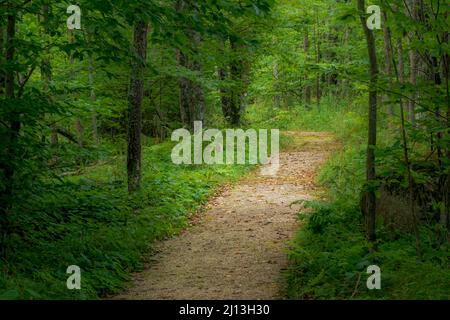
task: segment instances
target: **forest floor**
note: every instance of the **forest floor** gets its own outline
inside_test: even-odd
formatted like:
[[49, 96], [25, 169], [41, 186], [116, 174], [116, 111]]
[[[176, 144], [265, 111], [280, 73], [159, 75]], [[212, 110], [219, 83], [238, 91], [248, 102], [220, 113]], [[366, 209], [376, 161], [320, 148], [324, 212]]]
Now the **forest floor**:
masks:
[[134, 275], [132, 287], [113, 299], [283, 299], [285, 284], [283, 272], [288, 266], [287, 252], [290, 240], [298, 229], [298, 213], [302, 206], [298, 201], [311, 199], [317, 196], [318, 187], [315, 183], [315, 177], [319, 168], [336, 148], [337, 142], [330, 133], [302, 132], [283, 132], [289, 137], [289, 147], [280, 154], [280, 168], [276, 175], [270, 176], [261, 175], [261, 170], [255, 170], [241, 179], [236, 185], [225, 189], [217, 196], [211, 199], [199, 214], [195, 216], [190, 227], [176, 237], [158, 243], [155, 247], [155, 252], [144, 271]]

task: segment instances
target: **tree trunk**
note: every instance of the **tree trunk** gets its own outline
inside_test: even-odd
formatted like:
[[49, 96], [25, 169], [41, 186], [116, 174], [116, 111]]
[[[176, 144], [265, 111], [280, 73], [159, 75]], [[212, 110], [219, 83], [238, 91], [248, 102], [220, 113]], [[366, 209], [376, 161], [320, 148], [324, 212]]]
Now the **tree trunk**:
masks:
[[[416, 50], [411, 47], [409, 51], [410, 71], [410, 82], [414, 88], [414, 90], [408, 103], [408, 118], [412, 125], [414, 125], [416, 120], [415, 111], [415, 101], [417, 96], [415, 90], [416, 92], [415, 86], [417, 85], [418, 65], [418, 54]], [[408, 3], [410, 18], [414, 21], [418, 19], [417, 14], [418, 16], [418, 5], [417, 0], [409, 0]], [[411, 46], [413, 41], [414, 36], [414, 32], [410, 32], [408, 39], [409, 46]]]
[[128, 140], [127, 165], [128, 183], [128, 189], [130, 193], [136, 191], [140, 188], [141, 176], [141, 161], [142, 163], [141, 146], [142, 116], [142, 105], [144, 90], [144, 81], [146, 65], [147, 49], [148, 24], [141, 20], [135, 23], [134, 32], [134, 56], [132, 62], [129, 97], [128, 98], [128, 132], [127, 136]]
[[231, 79], [233, 83], [231, 91], [230, 103], [231, 117], [231, 124], [236, 126], [240, 124], [241, 119], [241, 115], [240, 111], [241, 109], [241, 105], [242, 83], [242, 78], [243, 68], [242, 61], [240, 56], [239, 47], [235, 41], [230, 40], [231, 45], [232, 55], [230, 67]]
[[[318, 14], [316, 11], [316, 63], [319, 64], [321, 60], [321, 52], [320, 41], [319, 36], [320, 38], [319, 27], [319, 21]], [[321, 93], [320, 88], [320, 78], [321, 76], [319, 71], [316, 78], [316, 98], [317, 108], [320, 108]]]
[[[77, 139], [79, 147], [82, 148], [83, 146], [83, 135], [84, 129], [82, 125], [81, 117], [77, 117], [75, 121], [75, 130], [77, 134]], [[73, 54], [70, 54], [69, 61], [71, 74], [70, 72], [70, 80], [74, 80], [75, 78], [74, 63], [74, 59]], [[74, 37], [74, 30], [68, 30], [68, 35], [69, 43], [73, 44], [75, 40]], [[75, 161], [78, 163], [80, 159], [79, 158]], [[76, 99], [76, 95], [74, 98]]]
[[[191, 115], [189, 105], [189, 92], [190, 94], [189, 85], [189, 80], [185, 77], [180, 77], [179, 81], [178, 79], [180, 92], [179, 95], [179, 105], [181, 122], [190, 128], [191, 119]], [[186, 67], [187, 69], [187, 58], [185, 54], [180, 49], [176, 49], [176, 55], [177, 61], [179, 66]]]
[[[13, 15], [8, 15], [7, 20], [8, 22], [7, 27], [6, 50], [6, 62], [11, 63], [14, 59], [15, 50], [14, 43], [15, 39], [16, 17]], [[7, 70], [5, 78], [5, 90], [7, 98], [14, 98], [14, 72], [11, 70]]]
[[224, 87], [224, 82], [228, 80], [228, 73], [225, 66], [219, 67], [218, 74], [219, 79], [221, 82], [220, 92], [221, 96], [221, 106], [223, 115], [226, 121], [229, 122], [231, 121], [231, 115], [232, 113], [230, 107], [231, 109], [230, 96], [230, 91], [228, 88]]
[[[1, 17], [0, 20], [0, 55], [1, 57], [5, 57], [4, 48], [4, 24], [3, 17]], [[5, 75], [3, 71], [4, 70], [0, 70], [0, 96], [4, 95], [5, 93]]]
[[373, 31], [369, 30], [366, 24], [365, 9], [365, 0], [358, 0], [357, 3], [361, 15], [360, 17], [361, 23], [365, 33], [370, 63], [370, 75], [369, 98], [369, 124], [368, 139], [367, 162], [367, 166], [366, 170], [367, 180], [366, 209], [366, 232], [368, 241], [373, 244], [376, 240], [375, 224], [376, 220], [376, 204], [375, 183], [376, 179], [375, 156], [375, 150], [377, 139], [377, 93], [378, 67], [375, 44], [375, 40]]
[[[421, 247], [419, 230], [418, 225], [419, 223], [415, 208], [414, 189], [414, 180], [412, 174], [412, 165], [410, 160], [409, 153], [405, 123], [404, 106], [402, 97], [400, 97], [400, 108], [401, 128], [401, 132], [403, 147], [405, 165], [407, 169], [407, 174], [409, 197], [409, 209], [411, 213], [412, 217], [412, 221], [416, 242], [416, 251], [419, 257], [421, 256]], [[398, 38], [398, 49], [399, 71], [397, 74], [397, 78], [400, 84], [404, 84], [404, 72], [403, 51], [402, 38]]]
[[[389, 80], [389, 84], [392, 74], [392, 57], [391, 36], [391, 32], [388, 26], [388, 19], [387, 12], [383, 9], [383, 28], [384, 50], [384, 71], [385, 75]], [[387, 106], [388, 114], [392, 117], [394, 113], [392, 104], [389, 101], [389, 97], [386, 93], [383, 97], [384, 102]]]
[[[49, 95], [51, 80], [52, 82], [52, 67], [51, 65], [49, 49], [46, 49], [44, 57], [41, 62], [41, 76], [44, 83], [43, 90]], [[42, 8], [42, 23], [44, 31], [44, 34], [48, 35], [50, 33], [49, 26], [50, 5], [47, 3], [45, 3]], [[51, 127], [50, 143], [53, 145], [58, 145], [58, 135], [55, 123]], [[55, 156], [51, 162], [54, 162], [58, 160]]]
[[[192, 128], [194, 121], [201, 121], [204, 125], [205, 117], [205, 100], [203, 88], [199, 81], [192, 82], [191, 80], [192, 92], [191, 111], [193, 115]], [[191, 38], [195, 48], [200, 47], [202, 41], [200, 33], [196, 32], [191, 32]], [[200, 74], [202, 70], [202, 63], [198, 60], [193, 60], [191, 66], [192, 70]]]
[[[203, 89], [201, 85], [185, 77], [181, 77], [179, 80], [180, 95], [179, 93], [179, 106], [182, 123], [187, 127], [191, 129], [194, 127], [194, 122], [199, 121], [204, 122], [205, 118], [205, 102]], [[190, 62], [188, 57], [179, 49], [176, 49], [177, 60], [179, 65], [190, 70], [199, 72], [201, 71], [201, 67], [200, 63], [196, 61]]]
[[[304, 38], [303, 45], [305, 56], [305, 61], [309, 61], [309, 55], [310, 45], [309, 34], [307, 30], [305, 30], [305, 34]], [[309, 84], [305, 84], [304, 89], [304, 103], [306, 107], [309, 107], [311, 103], [311, 87]], [[305, 81], [309, 80], [307, 78], [309, 77], [305, 76]]]
[[[203, 88], [199, 82], [193, 81], [185, 77], [181, 77], [179, 80], [179, 90], [180, 88], [179, 101], [180, 113], [182, 124], [193, 130], [195, 121], [199, 121], [204, 122], [205, 118], [205, 102]], [[201, 62], [187, 56], [180, 48], [176, 48], [176, 54], [178, 65], [185, 68], [198, 73], [202, 68]], [[190, 39], [190, 41], [195, 51], [197, 47], [199, 47], [202, 40], [200, 34], [190, 28], [186, 28], [185, 32]], [[197, 10], [197, 6], [192, 6], [191, 3], [181, 0], [176, 0], [175, 7], [176, 11], [182, 13], [187, 10]]]
[[[181, 76], [178, 81], [179, 87], [179, 99], [180, 119], [184, 126], [191, 128], [192, 121], [190, 112], [189, 103], [190, 98], [189, 97], [190, 93], [189, 86], [189, 80], [185, 77]], [[175, 53], [176, 51], [176, 59], [179, 66], [186, 68], [188, 68], [188, 59], [187, 57], [180, 48], [176, 48]], [[184, 9], [185, 4], [183, 0], [176, 0], [175, 7], [176, 11], [181, 13]]]
[[279, 72], [278, 67], [278, 63], [279, 62], [275, 61], [273, 67], [274, 88], [275, 93], [273, 99], [275, 109], [276, 108], [280, 108], [281, 102], [281, 97], [277, 91], [278, 89]]
[[90, 99], [92, 103], [92, 130], [94, 143], [97, 145], [99, 144], [98, 130], [97, 121], [97, 116], [95, 104], [96, 102], [96, 95], [94, 87], [94, 69], [92, 53], [89, 53], [88, 60], [88, 65], [89, 63], [88, 70], [89, 68], [88, 73], [89, 71], [88, 77], [90, 89]]
[[401, 37], [400, 36], [397, 40], [397, 44], [398, 62], [398, 71], [399, 79], [400, 83], [404, 83], [404, 75], [405, 73], [404, 68], [403, 49], [403, 42]]
[[[20, 115], [13, 111], [10, 115], [9, 127], [9, 137], [7, 137], [6, 148], [6, 160], [0, 165], [4, 175], [4, 184], [3, 189], [0, 194], [0, 217], [1, 239], [0, 248], [2, 256], [6, 257], [6, 243], [9, 232], [9, 213], [12, 203], [12, 196], [14, 192], [14, 177], [15, 169], [14, 165], [16, 156], [17, 141], [21, 127], [20, 121], [18, 119]], [[10, 13], [7, 17], [6, 50], [6, 63], [10, 64], [14, 61], [15, 55], [15, 42], [16, 16]], [[7, 99], [15, 99], [14, 84], [14, 72], [11, 68], [6, 71], [5, 78], [5, 95]]]
[[[449, 84], [450, 68], [450, 55], [446, 53], [443, 57], [442, 69], [442, 73], [445, 80], [446, 101], [447, 105], [447, 110], [446, 115], [447, 119], [446, 123], [447, 127], [447, 138], [449, 142], [450, 138], [450, 88]], [[445, 217], [448, 234], [448, 240], [450, 243], [450, 170], [447, 170], [447, 175], [445, 185], [443, 190], [444, 197], [443, 198], [445, 209], [446, 219]], [[446, 32], [443, 38], [443, 42], [448, 45], [450, 37], [450, 32]], [[447, 159], [448, 163], [450, 163], [450, 144], [447, 143], [446, 151]], [[446, 13], [446, 18], [448, 18], [449, 12]]]

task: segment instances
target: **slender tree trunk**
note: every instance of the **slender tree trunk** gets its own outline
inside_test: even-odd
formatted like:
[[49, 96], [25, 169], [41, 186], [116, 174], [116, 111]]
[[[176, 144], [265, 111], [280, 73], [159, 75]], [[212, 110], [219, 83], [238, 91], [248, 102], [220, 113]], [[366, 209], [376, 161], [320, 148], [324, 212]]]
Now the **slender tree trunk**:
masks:
[[80, 148], [83, 148], [83, 137], [84, 129], [81, 120], [82, 119], [78, 117], [76, 120], [75, 125], [75, 129], [77, 133], [77, 138], [78, 144]]
[[[192, 126], [194, 121], [201, 121], [204, 125], [205, 119], [205, 99], [203, 87], [199, 81], [193, 82], [191, 80], [192, 92], [192, 101], [191, 105], [193, 117]], [[200, 33], [196, 32], [192, 32], [191, 37], [195, 48], [199, 48], [202, 41]], [[200, 74], [202, 70], [202, 63], [198, 60], [193, 60], [191, 68], [195, 71]]]
[[[411, 70], [410, 77], [410, 82], [414, 87], [417, 85], [418, 63], [418, 56], [415, 50], [410, 50], [409, 54], [410, 66]], [[408, 117], [411, 124], [415, 125], [416, 120], [415, 109], [415, 101], [417, 96], [415, 92], [414, 91], [411, 95], [411, 99], [409, 100], [408, 107]]]
[[[222, 113], [225, 120], [230, 124], [231, 120], [232, 111], [231, 113], [231, 107], [230, 94], [231, 96], [229, 85], [227, 82], [229, 79], [229, 61], [222, 61], [222, 63], [218, 69], [218, 77], [221, 84], [220, 87], [220, 98]], [[228, 57], [226, 47], [226, 41], [223, 41], [221, 45], [220, 52], [223, 57]]]
[[[386, 77], [389, 78], [389, 83], [391, 82], [390, 79], [392, 75], [392, 57], [391, 36], [391, 32], [388, 26], [388, 19], [387, 12], [383, 9], [383, 28], [384, 50], [384, 72]], [[387, 105], [388, 113], [391, 117], [394, 113], [392, 104], [389, 101], [389, 97], [387, 94], [383, 96], [384, 103], [388, 104]]]
[[[1, 17], [0, 20], [0, 62], [5, 57], [4, 48], [4, 24], [3, 17]], [[5, 75], [3, 71], [4, 70], [0, 70], [0, 96], [4, 95], [5, 93]]]
[[[205, 102], [203, 89], [201, 85], [185, 77], [181, 77], [179, 80], [179, 89], [180, 87], [179, 102], [180, 112], [182, 123], [188, 128], [192, 129], [195, 121], [199, 121], [204, 122], [205, 118]], [[190, 70], [200, 72], [201, 70], [201, 65], [199, 62], [195, 61], [190, 62], [188, 57], [179, 49], [176, 49], [177, 60], [179, 65]]]
[[[407, 169], [408, 190], [409, 194], [409, 208], [412, 216], [413, 226], [416, 242], [416, 251], [419, 257], [421, 256], [421, 247], [419, 229], [419, 223], [415, 208], [414, 189], [414, 180], [412, 174], [412, 165], [410, 160], [407, 140], [407, 136], [405, 124], [405, 114], [403, 100], [400, 96], [400, 108], [401, 128], [401, 132], [405, 165]], [[404, 76], [404, 70], [403, 51], [402, 38], [398, 38], [398, 56], [399, 70], [396, 75], [399, 82], [401, 84], [405, 83]]]
[[279, 72], [278, 67], [278, 63], [279, 62], [275, 61], [273, 67], [273, 71], [274, 85], [275, 93], [273, 98], [274, 102], [274, 106], [275, 108], [279, 108], [281, 103], [281, 98], [277, 91], [278, 89]]
[[[319, 20], [318, 13], [316, 10], [316, 63], [319, 64], [321, 60], [321, 49], [319, 27]], [[321, 93], [320, 84], [320, 80], [321, 76], [319, 72], [318, 73], [316, 79], [316, 98], [317, 108], [320, 108]]]
[[[180, 77], [179, 81], [178, 79], [180, 92], [179, 95], [179, 103], [180, 115], [182, 123], [186, 126], [190, 128], [192, 122], [189, 104], [190, 96], [189, 80], [185, 77]], [[188, 63], [186, 55], [180, 49], [176, 49], [176, 56], [178, 65], [186, 68], [188, 67]]]
[[[444, 132], [440, 131], [436, 133], [436, 148], [437, 152], [440, 175], [439, 184], [439, 189], [443, 191], [443, 195], [442, 199], [444, 206], [441, 210], [440, 221], [443, 225], [447, 225], [447, 218], [448, 214], [447, 209], [445, 205], [449, 197], [447, 193], [449, 189], [448, 185], [448, 173], [445, 173], [445, 159], [448, 155], [448, 147], [445, 147], [443, 142], [444, 136]], [[435, 88], [435, 92], [438, 93], [442, 84], [441, 68], [439, 64], [438, 59], [435, 55], [431, 57], [432, 63], [431, 67]], [[442, 122], [441, 118], [443, 113], [441, 109], [440, 105], [437, 105], [435, 111], [435, 116], [438, 123]], [[447, 96], [448, 99], [448, 84], [446, 84]], [[443, 111], [448, 115], [448, 100], [447, 103], [447, 111]], [[445, 125], [448, 126], [448, 117]]]
[[[77, 117], [75, 121], [75, 130], [77, 134], [77, 139], [79, 147], [82, 148], [83, 146], [83, 134], [84, 130], [81, 119], [80, 117]], [[73, 80], [75, 77], [74, 62], [74, 58], [72, 53], [69, 58], [70, 70], [71, 74], [70, 75], [70, 80]], [[68, 33], [69, 43], [73, 44], [75, 40], [74, 37], [74, 31], [72, 30], [68, 30]], [[77, 164], [79, 161], [79, 159], [77, 159]]]
[[400, 83], [404, 83], [405, 73], [404, 68], [403, 49], [403, 42], [402, 37], [400, 37], [397, 39], [397, 43], [398, 63], [398, 73], [399, 81]]
[[218, 71], [218, 75], [219, 79], [221, 82], [220, 92], [221, 96], [220, 101], [221, 99], [221, 105], [223, 116], [228, 123], [231, 119], [230, 100], [230, 94], [229, 89], [224, 87], [224, 83], [228, 80], [228, 73], [225, 66], [221, 66]]
[[[44, 57], [41, 62], [41, 71], [42, 79], [44, 83], [44, 91], [47, 92], [49, 91], [50, 84], [52, 80], [52, 73], [51, 62], [49, 56], [49, 51], [50, 50], [46, 49], [44, 55]], [[49, 13], [50, 8], [48, 4], [44, 4], [42, 10], [42, 23], [44, 30], [44, 34], [48, 35], [49, 33], [49, 17], [50, 11]]]
[[[91, 117], [92, 135], [95, 146], [99, 144], [99, 139], [98, 130], [97, 117], [96, 102], [97, 98], [94, 86], [94, 75], [95, 71], [93, 53], [89, 50], [87, 54], [88, 62], [88, 79], [90, 91], [91, 110], [92, 112]], [[91, 43], [91, 36], [93, 31], [88, 29], [84, 29], [84, 36], [87, 43], [89, 46]]]
[[[340, 82], [340, 91], [343, 98], [347, 99], [349, 96], [348, 80], [344, 78]], [[343, 39], [343, 44], [346, 48], [349, 45], [350, 41], [350, 36], [352, 29], [351, 27], [345, 27], [345, 31]], [[349, 54], [344, 57], [343, 58], [343, 63], [345, 63], [349, 61], [351, 61], [352, 57], [351, 53], [349, 51]]]
[[[180, 90], [179, 101], [180, 113], [182, 122], [187, 128], [194, 129], [194, 121], [199, 121], [204, 122], [205, 118], [205, 101], [203, 87], [199, 82], [193, 81], [182, 76], [179, 80], [179, 86]], [[188, 56], [179, 48], [177, 48], [176, 53], [177, 61], [180, 66], [195, 72], [200, 72], [202, 68], [200, 61]], [[179, 13], [183, 13], [187, 10], [197, 11], [197, 6], [195, 2], [190, 2], [182, 0], [177, 0], [175, 4], [175, 8]], [[188, 27], [185, 31], [190, 40], [195, 51], [200, 45], [202, 40], [200, 33]]]
[[[183, 76], [178, 79], [179, 89], [179, 100], [180, 118], [183, 125], [191, 129], [192, 129], [191, 123], [193, 122], [191, 117], [189, 101], [190, 101], [190, 90], [189, 79]], [[178, 65], [185, 68], [189, 68], [188, 62], [188, 58], [180, 48], [175, 49], [176, 54], [176, 58]], [[175, 10], [181, 13], [184, 11], [185, 4], [185, 0], [177, 0], [175, 4]]]
[[360, 20], [365, 33], [370, 63], [370, 75], [369, 98], [369, 126], [368, 139], [367, 162], [367, 186], [368, 188], [366, 196], [366, 230], [368, 242], [369, 240], [373, 245], [376, 240], [375, 224], [376, 220], [376, 204], [375, 183], [376, 179], [375, 156], [375, 151], [377, 140], [377, 95], [378, 67], [375, 44], [375, 40], [373, 32], [366, 26], [365, 7], [365, 0], [357, 0], [358, 8], [361, 14]]
[[128, 101], [128, 143], [127, 162], [128, 184], [128, 189], [130, 193], [136, 191], [140, 188], [141, 178], [141, 161], [142, 163], [141, 146], [142, 116], [142, 104], [144, 92], [144, 81], [146, 65], [147, 49], [148, 24], [141, 20], [135, 23], [134, 32], [134, 56], [132, 62], [130, 86]]
[[[309, 60], [310, 42], [308, 30], [305, 30], [305, 34], [304, 38], [303, 45], [305, 56], [305, 60], [307, 61]], [[305, 84], [304, 89], [304, 100], [305, 106], [309, 107], [311, 103], [311, 87], [309, 84]], [[305, 81], [307, 81], [307, 76], [305, 76]]]
[[[14, 60], [15, 50], [15, 39], [16, 17], [13, 15], [8, 15], [7, 20], [8, 22], [7, 27], [6, 50], [6, 63], [10, 63]], [[11, 70], [7, 70], [5, 78], [5, 84], [6, 96], [9, 98], [14, 98], [14, 72]]]
[[90, 99], [92, 103], [92, 125], [93, 139], [95, 144], [98, 145], [99, 143], [98, 129], [97, 120], [97, 116], [95, 104], [96, 102], [96, 95], [94, 85], [94, 69], [92, 53], [89, 53], [88, 60], [88, 69], [89, 74], [88, 75], [90, 90]]
[[[410, 82], [414, 88], [414, 90], [411, 95], [411, 98], [408, 103], [408, 117], [411, 124], [415, 125], [416, 118], [415, 113], [415, 101], [417, 96], [415, 87], [417, 84], [418, 67], [419, 63], [418, 58], [418, 54], [416, 50], [411, 47], [409, 51], [410, 71]], [[412, 20], [415, 21], [417, 20], [418, 5], [417, 0], [408, 0], [409, 13]], [[410, 32], [408, 39], [409, 47], [413, 44], [414, 32]]]
[[241, 120], [241, 98], [243, 90], [243, 84], [242, 80], [243, 74], [243, 63], [240, 56], [239, 48], [238, 44], [234, 41], [230, 40], [230, 43], [232, 54], [230, 66], [230, 72], [231, 80], [233, 81], [230, 98], [231, 122], [229, 122], [233, 125], [239, 125]]
[[[444, 205], [442, 209], [440, 221], [443, 227], [447, 227], [450, 232], [450, 172], [449, 168], [450, 160], [450, 143], [446, 143], [443, 152], [444, 153], [443, 158], [446, 158], [447, 162], [447, 173], [442, 178], [442, 197]], [[442, 57], [441, 70], [441, 83], [445, 86], [446, 98], [446, 105], [443, 112], [446, 118], [444, 124], [447, 128], [447, 132], [442, 134], [442, 139], [450, 139], [450, 104], [449, 71], [448, 67], [449, 59], [449, 55], [445, 53]], [[444, 42], [448, 43], [448, 32], [443, 38]], [[448, 239], [450, 242], [450, 233]]]
[[[431, 67], [431, 72], [433, 79], [435, 87], [435, 93], [439, 92], [439, 87], [441, 86], [442, 82], [438, 60], [438, 58], [434, 56], [431, 57], [432, 62]], [[442, 170], [442, 164], [443, 156], [442, 145], [443, 133], [441, 132], [437, 132], [436, 135], [436, 147], [439, 165], [439, 169]], [[437, 122], [441, 122], [441, 109], [439, 105], [438, 104], [435, 108], [435, 114], [436, 120]]]
[[[446, 123], [447, 127], [447, 138], [449, 142], [450, 138], [450, 87], [449, 83], [450, 69], [450, 54], [444, 54], [443, 58], [442, 69], [443, 67], [442, 73], [445, 79], [446, 98], [447, 110], [446, 115], [447, 119]], [[448, 170], [445, 185], [443, 189], [443, 198], [445, 209], [446, 219], [445, 217], [448, 234], [448, 242], [450, 242], [450, 170]], [[446, 32], [443, 38], [443, 42], [448, 45], [450, 37], [450, 32]], [[447, 160], [450, 164], [450, 143], [448, 143], [446, 149]], [[449, 13], [447, 11], [446, 18], [448, 18]]]
[[[49, 94], [51, 81], [52, 81], [52, 68], [49, 49], [46, 49], [45, 52], [44, 57], [41, 62], [41, 74], [44, 84], [43, 88], [45, 92]], [[44, 31], [44, 34], [49, 35], [50, 32], [49, 27], [49, 23], [50, 7], [49, 3], [45, 3], [42, 8], [42, 23]], [[58, 144], [58, 135], [56, 125], [52, 123], [51, 127], [50, 142], [53, 146]], [[57, 157], [55, 156], [51, 162], [57, 162]]]
[[[0, 165], [3, 172], [5, 182], [0, 194], [0, 217], [1, 239], [0, 248], [2, 257], [6, 257], [6, 243], [9, 233], [9, 213], [12, 203], [12, 197], [14, 193], [14, 177], [15, 169], [14, 165], [16, 156], [16, 152], [17, 142], [21, 127], [21, 122], [18, 120], [20, 115], [13, 111], [11, 112], [9, 121], [10, 129], [6, 144], [6, 160]], [[16, 16], [10, 13], [7, 17], [6, 50], [6, 63], [10, 64], [14, 61], [15, 55], [15, 43], [16, 21]], [[14, 86], [15, 88], [14, 71], [11, 69], [7, 69], [5, 76], [5, 95], [7, 99], [14, 99], [15, 97]]]

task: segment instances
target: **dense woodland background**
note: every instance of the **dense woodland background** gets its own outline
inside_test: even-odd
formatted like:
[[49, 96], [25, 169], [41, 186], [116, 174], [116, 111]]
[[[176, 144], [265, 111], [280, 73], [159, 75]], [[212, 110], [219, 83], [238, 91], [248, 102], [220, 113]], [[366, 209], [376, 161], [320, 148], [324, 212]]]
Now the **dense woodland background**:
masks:
[[[288, 298], [374, 298], [450, 299], [449, 239], [450, 221], [450, 177], [449, 2], [441, 0], [346, 1], [326, 0], [163, 0], [81, 0], [74, 2], [41, 0], [0, 0], [0, 299], [81, 299], [96, 298], [121, 290], [132, 272], [140, 269], [153, 241], [175, 234], [187, 226], [190, 215], [223, 183], [231, 181], [252, 168], [248, 166], [174, 166], [170, 160], [170, 132], [181, 127], [192, 128], [193, 121], [203, 121], [205, 128], [247, 127], [331, 131], [341, 140], [342, 147], [323, 168], [318, 181], [328, 190], [324, 200], [308, 203], [314, 209], [296, 239], [290, 257], [292, 266], [288, 273]], [[383, 270], [383, 291], [358, 290], [359, 279], [369, 264], [379, 264]], [[75, 262], [83, 269], [83, 290], [66, 290], [66, 268]], [[381, 6], [382, 30], [368, 30], [366, 9], [370, 3]], [[72, 3], [81, 7], [81, 30], [68, 30], [66, 9]]]

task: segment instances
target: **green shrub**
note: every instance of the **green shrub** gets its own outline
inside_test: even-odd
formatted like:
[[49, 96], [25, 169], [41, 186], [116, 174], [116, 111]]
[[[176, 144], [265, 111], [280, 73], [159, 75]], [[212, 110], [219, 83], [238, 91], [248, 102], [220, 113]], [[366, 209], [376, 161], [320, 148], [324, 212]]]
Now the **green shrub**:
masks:
[[[422, 247], [422, 256], [420, 260], [417, 255], [414, 236], [402, 232], [394, 239], [388, 236], [382, 224], [377, 224], [378, 244], [378, 252], [370, 253], [364, 235], [363, 218], [359, 208], [360, 197], [365, 177], [365, 120], [356, 110], [345, 113], [344, 120], [329, 107], [321, 110], [329, 114], [321, 118], [335, 119], [330, 121], [328, 131], [334, 132], [344, 144], [344, 148], [332, 156], [322, 169], [317, 182], [324, 187], [324, 201], [311, 201], [307, 206], [313, 210], [309, 214], [300, 214], [302, 226], [293, 242], [289, 255], [291, 263], [287, 275], [288, 285], [286, 295], [292, 299], [450, 299], [450, 247], [447, 243], [437, 241], [434, 225], [422, 225], [420, 230]], [[394, 170], [399, 164], [397, 154], [389, 151], [393, 143], [392, 134], [385, 129], [379, 133], [378, 165], [380, 172], [388, 172]], [[369, 276], [366, 272], [368, 265], [377, 265], [381, 268], [382, 290], [367, 290], [366, 281]], [[298, 129], [324, 130], [320, 119], [316, 121], [312, 119], [307, 126]]]
[[[187, 226], [188, 218], [202, 205], [221, 183], [232, 181], [250, 168], [250, 166], [176, 166], [170, 161], [171, 142], [144, 148], [143, 177], [142, 190], [130, 197], [127, 192], [124, 157], [115, 157], [113, 163], [84, 168], [84, 174], [71, 176], [55, 181], [49, 179], [41, 184], [37, 183], [33, 192], [24, 193], [13, 214], [14, 232], [10, 237], [8, 255], [0, 264], [0, 299], [95, 299], [107, 294], [116, 293], [123, 289], [130, 277], [130, 272], [141, 270], [146, 257], [150, 254], [153, 241], [174, 235]], [[82, 290], [72, 290], [66, 289], [66, 268], [71, 265], [78, 265], [82, 271]]]

